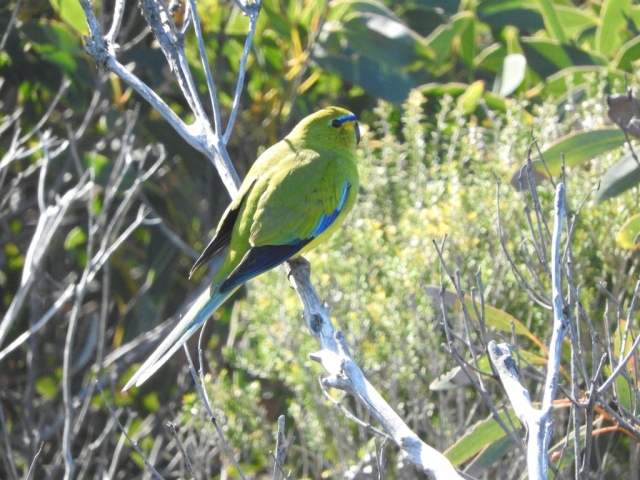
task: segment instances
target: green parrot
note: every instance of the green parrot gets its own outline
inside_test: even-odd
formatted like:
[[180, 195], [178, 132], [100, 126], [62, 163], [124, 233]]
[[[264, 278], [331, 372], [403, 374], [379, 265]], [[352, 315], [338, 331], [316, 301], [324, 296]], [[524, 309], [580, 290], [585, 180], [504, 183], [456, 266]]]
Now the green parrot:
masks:
[[236, 197], [226, 210], [219, 224], [215, 235], [191, 270], [191, 275], [205, 263], [217, 259], [220, 266], [211, 285], [197, 300], [167, 337], [127, 383], [123, 390], [143, 383], [173, 355], [215, 311], [224, 301], [246, 281], [288, 260], [308, 252], [330, 237], [342, 223], [355, 204], [360, 181], [356, 163], [356, 147], [360, 139], [359, 125], [354, 114], [342, 108], [328, 107], [303, 119], [285, 138], [268, 149], [257, 159], [244, 180]]

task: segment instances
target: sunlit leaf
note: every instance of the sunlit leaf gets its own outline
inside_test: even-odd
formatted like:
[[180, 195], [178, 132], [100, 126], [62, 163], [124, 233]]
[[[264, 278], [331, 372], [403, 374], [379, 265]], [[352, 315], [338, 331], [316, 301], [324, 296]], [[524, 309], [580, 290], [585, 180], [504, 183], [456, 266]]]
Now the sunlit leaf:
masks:
[[85, 233], [83, 229], [79, 226], [75, 226], [67, 235], [64, 242], [64, 248], [67, 250], [72, 250], [76, 248], [76, 247], [85, 243], [87, 238]]
[[458, 105], [462, 107], [463, 111], [467, 114], [470, 114], [475, 111], [484, 92], [484, 81], [479, 80], [469, 85], [464, 93], [458, 98]]
[[616, 236], [616, 242], [624, 248], [639, 250], [640, 248], [640, 214], [632, 216], [629, 220], [627, 220], [618, 232]]
[[436, 55], [435, 62], [442, 63], [447, 61], [451, 58], [452, 50], [455, 44], [454, 40], [460, 36], [469, 26], [474, 19], [473, 12], [466, 11], [452, 16], [448, 24], [438, 27], [432, 34], [427, 37], [426, 42], [429, 47]]
[[55, 378], [48, 376], [44, 377], [41, 377], [36, 380], [35, 385], [36, 391], [41, 395], [47, 398], [53, 399], [58, 395], [59, 391], [59, 387], [58, 382]]
[[604, 76], [611, 85], [618, 81], [623, 85], [625, 73], [619, 70], [613, 70], [607, 66], [597, 65], [590, 65], [586, 66], [574, 66], [563, 69], [546, 78], [545, 82], [541, 82], [530, 89], [526, 92], [526, 98], [534, 98], [538, 97], [547, 98], [554, 98], [561, 100], [567, 95], [571, 94], [575, 98], [576, 94], [589, 88], [593, 81], [594, 75]]
[[[431, 83], [420, 86], [419, 88], [423, 95], [428, 96], [432, 95], [440, 97], [445, 94], [448, 94], [455, 97], [462, 95], [467, 91], [469, 84], [451, 82], [445, 84]], [[506, 111], [507, 105], [506, 100], [495, 93], [484, 91], [482, 95], [483, 100], [489, 108], [501, 111]], [[525, 118], [530, 117], [525, 112]]]
[[333, 7], [344, 13], [341, 22], [327, 22], [312, 52], [314, 60], [323, 68], [338, 73], [344, 78], [361, 86], [374, 95], [394, 103], [400, 103], [405, 100], [410, 90], [416, 86], [427, 81], [430, 77], [425, 67], [421, 68], [421, 64], [433, 57], [433, 52], [428, 46], [426, 41], [397, 18], [385, 7], [374, 2], [339, 2]]
[[474, 60], [474, 68], [479, 69], [486, 70], [495, 74], [499, 73], [503, 66], [503, 62], [504, 58], [507, 54], [507, 50], [505, 46], [498, 43], [494, 43], [480, 52]]
[[629, 17], [630, 13], [631, 0], [604, 0], [600, 13], [600, 21], [596, 31], [596, 50], [603, 54], [607, 54], [622, 44], [622, 39], [621, 35]]
[[[618, 128], [614, 129], [605, 129], [572, 133], [561, 138], [552, 143], [549, 147], [542, 151], [542, 156], [551, 175], [556, 176], [560, 174], [562, 165], [562, 157], [564, 154], [564, 161], [566, 166], [574, 166], [597, 156], [611, 151], [622, 146], [625, 140], [624, 135]], [[539, 171], [543, 173], [546, 171], [542, 164], [537, 164], [533, 166]]]
[[[475, 424], [453, 445], [443, 453], [454, 466], [458, 466], [464, 462], [472, 458], [486, 447], [506, 437], [506, 433], [499, 423], [491, 416]], [[513, 409], [509, 408], [507, 412], [501, 411], [499, 415], [503, 422], [508, 425], [510, 424], [509, 418], [516, 419]]]
[[555, 7], [556, 13], [565, 31], [568, 38], [574, 38], [578, 36], [586, 30], [591, 28], [595, 28], [598, 23], [598, 18], [592, 10], [587, 10], [574, 6], [573, 4], [567, 5], [556, 4]]
[[540, 10], [548, 33], [555, 39], [564, 44], [567, 43], [565, 28], [558, 15], [555, 4], [552, 0], [538, 0]]
[[[459, 37], [458, 50], [460, 57], [464, 63], [471, 69], [475, 58], [477, 54], [478, 47], [477, 40], [477, 22], [469, 22], [466, 28], [461, 33]], [[473, 77], [471, 70], [469, 72], [469, 80]]]
[[158, 396], [155, 392], [147, 393], [143, 398], [143, 404], [148, 411], [153, 413], [158, 411], [161, 407], [161, 403]]
[[505, 455], [516, 447], [510, 437], [506, 436], [499, 438], [492, 442], [482, 449], [472, 461], [466, 467], [464, 471], [467, 475], [480, 478], [484, 472], [490, 467], [498, 462]]
[[638, 36], [623, 45], [618, 52], [615, 61], [612, 63], [619, 69], [627, 71], [633, 71], [634, 68], [640, 60], [640, 36]]
[[87, 34], [88, 30], [84, 13], [79, 1], [77, 0], [50, 0], [51, 5], [63, 21], [69, 25], [81, 35]]
[[505, 97], [514, 92], [520, 85], [525, 78], [526, 68], [526, 58], [520, 54], [513, 54], [505, 56], [501, 74], [497, 79], [499, 87], [498, 91], [498, 95]]

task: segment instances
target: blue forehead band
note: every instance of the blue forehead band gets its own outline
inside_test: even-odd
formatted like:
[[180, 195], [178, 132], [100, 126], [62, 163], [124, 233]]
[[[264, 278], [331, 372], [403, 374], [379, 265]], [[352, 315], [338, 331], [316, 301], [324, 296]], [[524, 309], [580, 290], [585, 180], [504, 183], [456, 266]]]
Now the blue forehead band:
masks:
[[333, 120], [333, 122], [339, 122], [340, 124], [341, 125], [349, 121], [357, 121], [356, 117], [353, 113], [349, 113], [341, 116]]
[[355, 122], [357, 120], [355, 115], [352, 113], [348, 114], [343, 115], [337, 119], [342, 123], [344, 123], [348, 121], [353, 121]]

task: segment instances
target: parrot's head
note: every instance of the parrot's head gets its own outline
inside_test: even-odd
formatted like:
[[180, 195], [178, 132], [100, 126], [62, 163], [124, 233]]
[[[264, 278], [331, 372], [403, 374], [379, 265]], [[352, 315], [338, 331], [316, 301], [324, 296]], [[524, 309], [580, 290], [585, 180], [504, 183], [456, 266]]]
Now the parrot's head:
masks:
[[303, 119], [294, 129], [291, 133], [292, 136], [298, 136], [308, 142], [318, 143], [319, 145], [350, 149], [354, 151], [360, 140], [360, 132], [358, 123], [355, 115], [347, 110], [337, 107], [328, 107], [317, 112]]

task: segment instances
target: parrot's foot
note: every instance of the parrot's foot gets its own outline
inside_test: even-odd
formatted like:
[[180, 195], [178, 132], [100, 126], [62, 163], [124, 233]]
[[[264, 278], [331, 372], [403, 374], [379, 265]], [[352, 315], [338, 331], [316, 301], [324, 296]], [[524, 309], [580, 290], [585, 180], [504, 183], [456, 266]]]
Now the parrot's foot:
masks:
[[291, 276], [296, 276], [301, 273], [305, 273], [310, 277], [311, 266], [310, 262], [303, 257], [299, 256], [284, 263], [288, 279], [290, 280]]

